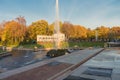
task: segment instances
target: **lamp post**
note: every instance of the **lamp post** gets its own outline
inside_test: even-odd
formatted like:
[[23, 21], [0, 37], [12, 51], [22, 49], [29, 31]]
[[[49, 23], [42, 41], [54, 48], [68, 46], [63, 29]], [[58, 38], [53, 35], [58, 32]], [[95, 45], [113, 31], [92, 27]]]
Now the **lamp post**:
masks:
[[95, 34], [95, 38], [97, 42], [98, 40], [98, 31], [96, 29]]

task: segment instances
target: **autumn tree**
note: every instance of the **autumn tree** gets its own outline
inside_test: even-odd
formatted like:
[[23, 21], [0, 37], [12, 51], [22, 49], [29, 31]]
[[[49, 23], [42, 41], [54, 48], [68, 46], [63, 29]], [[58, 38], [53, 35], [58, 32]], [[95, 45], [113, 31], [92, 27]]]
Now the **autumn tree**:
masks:
[[48, 26], [49, 32], [47, 32], [47, 35], [53, 35], [54, 31], [54, 23], [53, 23]]
[[93, 41], [91, 40], [95, 39], [95, 30], [91, 30], [89, 27], [87, 30], [87, 40], [89, 41]]
[[[51, 24], [50, 24], [48, 28], [49, 28], [48, 36], [49, 35], [53, 35], [55, 32], [56, 34], [55, 27], [56, 29], [55, 22]], [[62, 24], [63, 25], [61, 21], [60, 20], [59, 25], [60, 29], [59, 27], [60, 31], [61, 33], [62, 31], [62, 26], [63, 28]]]
[[108, 27], [102, 26], [101, 27], [97, 27], [96, 30], [98, 31], [98, 35], [99, 39], [102, 39], [102, 41], [108, 41], [106, 40], [110, 37], [108, 37], [109, 31], [110, 29]]
[[87, 29], [85, 27], [78, 25], [74, 25], [75, 31], [75, 38], [78, 39], [76, 38], [81, 39], [86, 39], [87, 37]]
[[48, 22], [44, 20], [41, 20], [34, 22], [28, 27], [28, 31], [30, 39], [32, 40], [36, 40], [37, 39], [37, 35], [47, 35], [49, 31], [49, 29]]
[[16, 18], [15, 21], [24, 26], [26, 26], [26, 21], [24, 17], [20, 16]]
[[110, 35], [112, 40], [115, 40], [120, 39], [120, 27], [118, 26], [114, 27], [112, 27], [109, 32], [109, 36]]
[[2, 40], [2, 36], [3, 30], [3, 24], [1, 22], [0, 27], [0, 42]]
[[61, 32], [65, 34], [65, 36], [69, 39], [71, 39], [75, 37], [75, 29], [73, 25], [74, 24], [72, 24], [68, 22], [64, 22], [61, 29]]
[[68, 22], [64, 22], [62, 28], [62, 32], [66, 35], [68, 39], [86, 39], [87, 37], [87, 30], [84, 26], [78, 25], [74, 25]]
[[25, 26], [21, 24], [20, 24], [14, 20], [10, 21], [9, 21], [5, 23], [4, 28], [3, 34], [2, 37], [2, 42], [3, 40], [4, 44], [8, 44], [17, 45], [24, 40], [24, 37], [26, 34], [25, 35], [26, 31], [26, 26]]

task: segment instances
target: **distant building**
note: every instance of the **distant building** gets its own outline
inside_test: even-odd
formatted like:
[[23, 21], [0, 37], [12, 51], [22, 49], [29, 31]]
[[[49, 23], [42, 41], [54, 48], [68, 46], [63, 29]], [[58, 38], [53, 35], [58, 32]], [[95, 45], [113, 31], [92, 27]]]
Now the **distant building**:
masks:
[[37, 35], [37, 42], [53, 42], [57, 40], [61, 41], [65, 41], [65, 35], [61, 33], [57, 34], [53, 34], [52, 36], [41, 35]]

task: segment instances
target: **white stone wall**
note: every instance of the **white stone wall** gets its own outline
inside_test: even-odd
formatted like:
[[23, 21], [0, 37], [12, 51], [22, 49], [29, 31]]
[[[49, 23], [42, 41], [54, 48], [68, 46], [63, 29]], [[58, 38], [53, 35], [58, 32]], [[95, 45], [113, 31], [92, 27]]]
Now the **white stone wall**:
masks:
[[37, 35], [37, 42], [52, 42], [56, 40], [56, 39], [60, 41], [64, 41], [65, 39], [65, 35], [61, 33], [57, 34], [55, 34], [51, 36], [41, 35]]

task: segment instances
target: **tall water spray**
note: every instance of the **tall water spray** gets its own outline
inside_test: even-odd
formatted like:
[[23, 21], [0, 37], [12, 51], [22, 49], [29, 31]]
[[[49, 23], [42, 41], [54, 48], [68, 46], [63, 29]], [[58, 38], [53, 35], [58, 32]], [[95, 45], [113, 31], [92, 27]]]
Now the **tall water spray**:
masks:
[[60, 32], [59, 25], [59, 7], [58, 0], [56, 0], [56, 18], [55, 25], [55, 29], [56, 33], [59, 33]]
[[56, 16], [55, 25], [54, 30], [55, 28], [54, 32], [55, 30], [54, 34], [55, 42], [55, 48], [58, 49], [60, 48], [60, 38], [59, 37], [60, 33], [59, 20], [59, 7], [58, 0], [56, 0]]

